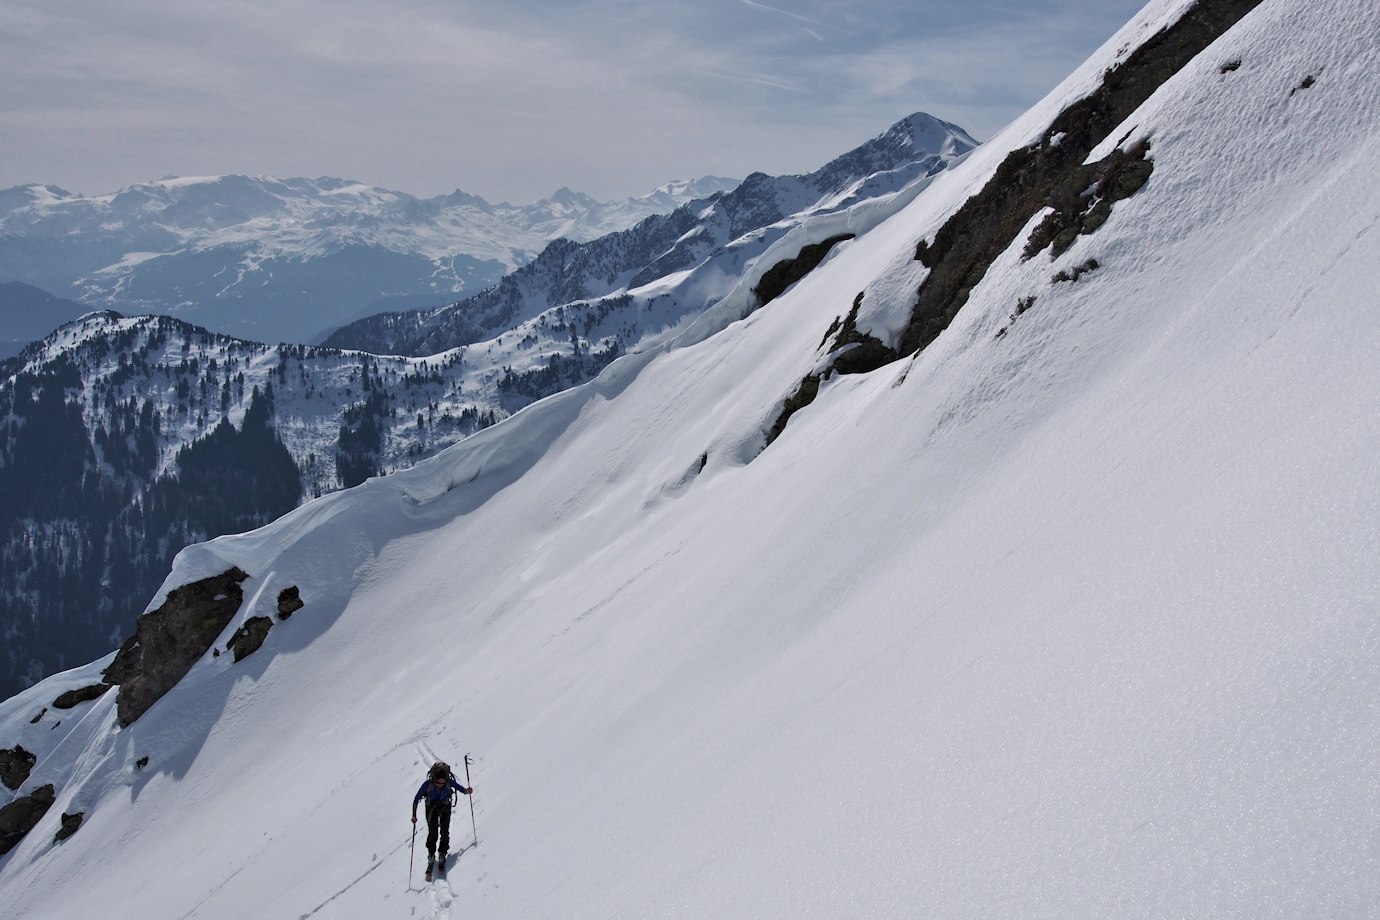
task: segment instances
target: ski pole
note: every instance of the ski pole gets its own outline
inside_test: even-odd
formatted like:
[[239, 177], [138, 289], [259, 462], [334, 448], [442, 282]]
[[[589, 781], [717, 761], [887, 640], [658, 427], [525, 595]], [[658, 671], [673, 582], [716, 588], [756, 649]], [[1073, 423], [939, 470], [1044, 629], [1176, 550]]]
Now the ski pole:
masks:
[[[473, 798], [472, 793], [468, 796], [472, 818], [472, 829], [474, 832], [474, 845], [477, 846], [477, 829], [475, 825], [475, 820]], [[471, 760], [467, 752], [464, 756], [464, 760], [466, 772], [466, 786], [472, 789], [469, 767]]]
[[414, 813], [412, 824], [412, 841], [410, 851], [408, 881], [408, 886], [410, 890], [412, 873], [414, 870], [415, 846], [416, 826], [415, 815]]

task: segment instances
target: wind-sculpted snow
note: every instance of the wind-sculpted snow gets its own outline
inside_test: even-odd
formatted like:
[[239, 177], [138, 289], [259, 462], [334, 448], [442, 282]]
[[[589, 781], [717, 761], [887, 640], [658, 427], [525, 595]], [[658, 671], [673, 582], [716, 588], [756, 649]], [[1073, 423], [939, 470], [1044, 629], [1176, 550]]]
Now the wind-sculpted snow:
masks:
[[[55, 803], [0, 865], [0, 899], [17, 916], [247, 916], [720, 917], [1366, 917], [1380, 898], [1376, 733], [1380, 725], [1379, 416], [1380, 348], [1372, 329], [1374, 265], [1380, 264], [1380, 25], [1362, 0], [1264, 2], [1178, 70], [1088, 153], [1089, 164], [1151, 137], [1152, 177], [1058, 258], [1022, 256], [1040, 213], [989, 264], [946, 329], [918, 355], [859, 375], [821, 375], [818, 397], [763, 451], [764, 433], [799, 380], [827, 360], [824, 332], [862, 296], [856, 331], [904, 330], [926, 267], [913, 257], [1016, 150], [1028, 146], [1126, 56], [1196, 3], [1152, 4], [1042, 104], [847, 243], [764, 307], [743, 278], [720, 303], [645, 351], [611, 363], [592, 383], [539, 402], [413, 469], [311, 502], [264, 528], [186, 549], [160, 592], [238, 565], [247, 599], [216, 645], [295, 585], [304, 604], [243, 662], [208, 655], [131, 727], [116, 731], [111, 693], [58, 717], [45, 701], [96, 680], [96, 665], [54, 678], [0, 705], [0, 746], [38, 755], [21, 793], [52, 783]], [[460, 763], [471, 754], [475, 827], [461, 811], [451, 825], [458, 857], [443, 891], [409, 875], [409, 802], [431, 760]], [[62, 814], [80, 813], [80, 830], [56, 844]]]

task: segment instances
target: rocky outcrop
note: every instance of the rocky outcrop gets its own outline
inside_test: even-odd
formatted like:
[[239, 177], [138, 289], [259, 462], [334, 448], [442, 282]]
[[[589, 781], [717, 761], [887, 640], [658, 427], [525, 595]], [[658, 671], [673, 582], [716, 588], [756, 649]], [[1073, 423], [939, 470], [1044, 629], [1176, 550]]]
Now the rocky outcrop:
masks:
[[54, 839], [55, 843], [60, 842], [75, 834], [81, 825], [84, 817], [84, 812], [80, 812], [73, 814], [64, 813], [61, 817], [61, 827], [56, 833]]
[[[1199, 0], [1177, 21], [1150, 38], [1119, 64], [1107, 70], [1100, 87], [1059, 114], [1036, 144], [1010, 152], [988, 183], [950, 218], [930, 240], [918, 244], [915, 257], [930, 269], [897, 349], [903, 356], [923, 349], [946, 329], [994, 260], [1014, 243], [1022, 228], [1045, 207], [1053, 207], [1055, 212], [1024, 249], [1028, 258], [1047, 245], [1067, 246], [1077, 234], [1094, 231], [1110, 215], [1112, 202], [1141, 188], [1152, 170], [1143, 144], [1126, 152], [1117, 151], [1099, 164], [1084, 165], [1092, 150], [1169, 79], [1256, 6], [1261, 0]], [[1090, 180], [1098, 184], [1090, 195], [1087, 190]]]
[[779, 414], [767, 434], [767, 442], [768, 446], [782, 433], [793, 414], [811, 404], [817, 397], [821, 380], [821, 376], [817, 374], [811, 374], [803, 378], [795, 393], [786, 399]]
[[37, 756], [17, 744], [15, 748], [7, 749], [0, 749], [0, 782], [10, 789], [15, 790], [21, 787], [28, 778], [37, 760]]
[[1148, 157], [1149, 140], [1142, 140], [1125, 152], [1118, 148], [1098, 163], [1085, 165], [1072, 171], [1069, 178], [1051, 199], [1052, 210], [1033, 231], [1023, 251], [1023, 258], [1029, 259], [1047, 247], [1051, 248], [1053, 257], [1058, 258], [1071, 246], [1078, 236], [1093, 233], [1109, 218], [1115, 202], [1131, 196], [1148, 181], [1153, 171], [1153, 161]]
[[82, 703], [98, 698], [111, 689], [110, 684], [100, 683], [61, 693], [51, 705], [57, 709], [70, 709]]
[[[1060, 112], [1037, 142], [1009, 153], [989, 181], [937, 230], [932, 239], [918, 242], [914, 257], [930, 270], [921, 284], [907, 324], [894, 348], [853, 330], [856, 341], [847, 341], [838, 320], [825, 337], [836, 334], [828, 369], [807, 376], [783, 405], [766, 436], [768, 445], [780, 434], [793, 414], [813, 402], [824, 374], [865, 372], [924, 349], [948, 327], [995, 260], [1015, 243], [1021, 231], [1041, 210], [1052, 209], [1027, 241], [1022, 253], [1027, 260], [1049, 247], [1057, 259], [1080, 235], [1095, 232], [1110, 217], [1114, 203], [1133, 194], [1146, 184], [1153, 170], [1148, 140], [1142, 139], [1126, 150], [1119, 149], [1129, 133], [1109, 156], [1094, 164], [1085, 163], [1091, 152], [1163, 84], [1261, 2], [1257, 0], [1197, 0], [1180, 19], [1153, 36], [1105, 74], [1100, 87]], [[1021, 302], [1011, 320], [1035, 303], [1032, 298]], [[1078, 274], [1098, 266], [1091, 259]], [[1077, 280], [1076, 274], [1056, 280]], [[996, 333], [1003, 338], [1009, 326]]]
[[898, 357], [895, 351], [875, 337], [860, 331], [857, 326], [857, 318], [865, 295], [859, 292], [849, 313], [838, 327], [830, 351], [833, 357], [830, 363], [831, 370], [843, 374], [866, 373], [894, 360]]
[[280, 620], [287, 620], [294, 613], [305, 605], [300, 596], [300, 592], [298, 586], [291, 586], [280, 591], [277, 602], [277, 615]]
[[195, 662], [208, 651], [241, 606], [244, 594], [239, 584], [249, 576], [235, 566], [225, 572], [172, 590], [161, 607], [139, 617], [136, 635], [126, 642], [104, 674], [105, 683], [121, 687], [116, 707], [120, 724], [128, 727], [184, 677]]
[[28, 795], [16, 799], [0, 809], [0, 855], [7, 853], [39, 822], [55, 801], [55, 790], [53, 785], [49, 784], [36, 789]]
[[235, 633], [227, 644], [227, 648], [234, 653], [234, 660], [238, 662], [259, 649], [265, 640], [268, 633], [272, 626], [272, 621], [266, 616], [257, 616], [249, 619]]
[[817, 395], [821, 379], [831, 373], [850, 374], [870, 372], [898, 358], [897, 352], [875, 337], [860, 331], [856, 323], [865, 293], [859, 292], [846, 319], [837, 318], [827, 331], [821, 345], [829, 344], [829, 358], [826, 370], [820, 373], [808, 375], [803, 379], [795, 394], [786, 400], [780, 413], [767, 434], [768, 445], [782, 433], [793, 414], [813, 402]]
[[847, 233], [828, 238], [820, 242], [804, 246], [795, 257], [778, 262], [765, 272], [753, 290], [761, 306], [783, 294], [790, 286], [803, 278], [821, 263], [837, 243], [855, 238], [855, 234]]

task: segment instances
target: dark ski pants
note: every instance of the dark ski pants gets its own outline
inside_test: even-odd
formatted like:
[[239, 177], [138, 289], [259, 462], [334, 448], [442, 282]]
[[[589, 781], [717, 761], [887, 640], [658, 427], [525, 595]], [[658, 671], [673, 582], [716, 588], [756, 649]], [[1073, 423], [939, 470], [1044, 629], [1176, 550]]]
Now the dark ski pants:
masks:
[[437, 846], [439, 833], [439, 852], [443, 858], [449, 852], [449, 828], [452, 810], [451, 803], [448, 801], [437, 805], [427, 804], [425, 813], [428, 827], [428, 834], [426, 840], [426, 847], [429, 857], [438, 852]]

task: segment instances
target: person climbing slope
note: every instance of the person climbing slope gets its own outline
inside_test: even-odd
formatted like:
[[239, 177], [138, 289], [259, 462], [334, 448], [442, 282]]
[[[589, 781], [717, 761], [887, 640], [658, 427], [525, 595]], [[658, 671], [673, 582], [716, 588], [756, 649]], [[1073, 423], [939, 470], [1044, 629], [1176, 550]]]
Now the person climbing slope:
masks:
[[425, 876], [428, 882], [432, 880], [434, 868], [440, 876], [445, 874], [445, 862], [449, 847], [449, 828], [455, 791], [468, 795], [473, 794], [473, 787], [465, 787], [456, 781], [448, 764], [438, 761], [428, 770], [428, 776], [414, 797], [411, 812], [412, 824], [417, 824], [417, 804], [426, 799], [425, 813], [428, 829], [426, 844], [428, 859]]

